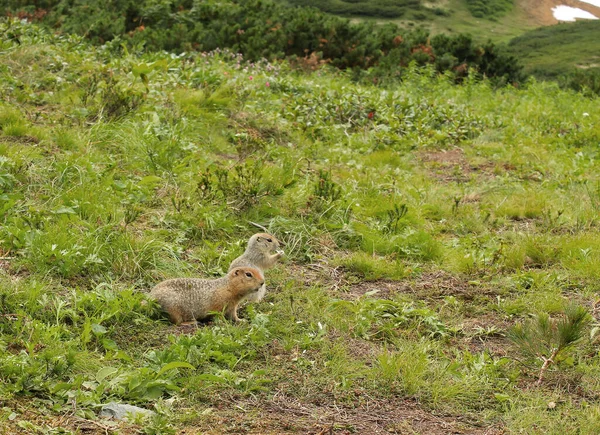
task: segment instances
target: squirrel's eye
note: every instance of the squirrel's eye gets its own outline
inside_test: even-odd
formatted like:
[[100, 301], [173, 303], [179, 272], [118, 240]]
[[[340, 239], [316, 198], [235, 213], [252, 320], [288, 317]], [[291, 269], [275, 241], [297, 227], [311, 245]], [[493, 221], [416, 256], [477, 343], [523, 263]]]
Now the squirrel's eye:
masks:
[[268, 242], [272, 242], [272, 239], [270, 238], [267, 239]]
[[248, 277], [252, 277], [252, 273], [248, 272], [247, 272], [244, 274]]

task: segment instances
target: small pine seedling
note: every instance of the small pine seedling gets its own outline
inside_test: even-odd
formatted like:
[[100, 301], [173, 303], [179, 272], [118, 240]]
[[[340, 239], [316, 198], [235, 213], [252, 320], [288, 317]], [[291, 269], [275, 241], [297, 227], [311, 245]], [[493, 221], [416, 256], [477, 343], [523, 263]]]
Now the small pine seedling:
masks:
[[545, 373], [550, 366], [558, 362], [584, 338], [585, 329], [591, 319], [585, 308], [571, 303], [563, 311], [559, 319], [551, 319], [548, 314], [539, 314], [527, 323], [515, 325], [508, 334], [509, 339], [517, 345], [524, 355], [541, 360], [542, 364], [536, 385], [541, 385]]

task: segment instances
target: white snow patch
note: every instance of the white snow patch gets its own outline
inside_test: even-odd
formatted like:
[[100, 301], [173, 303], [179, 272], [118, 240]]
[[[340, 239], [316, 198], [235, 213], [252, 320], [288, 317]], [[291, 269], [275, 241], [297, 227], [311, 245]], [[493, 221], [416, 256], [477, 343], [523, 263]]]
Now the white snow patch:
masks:
[[595, 6], [600, 7], [600, 0], [579, 0], [581, 1]]
[[556, 19], [560, 21], [574, 21], [578, 18], [587, 19], [598, 19], [597, 17], [590, 13], [581, 9], [567, 6], [563, 5], [560, 5], [552, 8], [553, 14]]

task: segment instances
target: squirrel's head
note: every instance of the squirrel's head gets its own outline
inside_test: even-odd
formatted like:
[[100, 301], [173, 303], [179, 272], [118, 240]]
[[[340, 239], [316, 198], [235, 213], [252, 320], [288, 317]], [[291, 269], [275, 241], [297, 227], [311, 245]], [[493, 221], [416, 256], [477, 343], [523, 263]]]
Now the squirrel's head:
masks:
[[257, 251], [262, 253], [269, 254], [278, 250], [282, 243], [273, 236], [267, 233], [257, 233], [252, 236], [249, 241], [248, 246], [248, 250]]
[[234, 283], [234, 287], [239, 290], [241, 294], [246, 294], [258, 291], [265, 281], [262, 273], [257, 268], [243, 267], [239, 267], [233, 269], [229, 274], [230, 281]]

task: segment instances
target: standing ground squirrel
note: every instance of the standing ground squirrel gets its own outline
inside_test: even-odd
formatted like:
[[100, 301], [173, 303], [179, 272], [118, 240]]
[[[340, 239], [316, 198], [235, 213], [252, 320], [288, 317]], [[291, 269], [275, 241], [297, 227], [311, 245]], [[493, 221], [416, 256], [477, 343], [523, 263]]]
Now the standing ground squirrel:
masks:
[[237, 315], [237, 308], [242, 299], [257, 292], [264, 284], [264, 278], [262, 272], [256, 268], [246, 267], [237, 267], [232, 270], [224, 277], [212, 280], [207, 279], [185, 278], [170, 279], [162, 282], [153, 288], [150, 294], [162, 307], [169, 315], [172, 322], [178, 325], [184, 322], [192, 322], [196, 319], [201, 319], [209, 316], [211, 312], [217, 312], [225, 310], [225, 317], [235, 322], [240, 320]]
[[[257, 233], [252, 236], [244, 253], [233, 261], [230, 266], [229, 270], [238, 267], [252, 267], [258, 269], [264, 275], [265, 270], [271, 268], [284, 253], [280, 248], [280, 242], [273, 236], [267, 233]], [[260, 301], [264, 296], [267, 288], [263, 285], [258, 292], [251, 294], [244, 298], [245, 301], [256, 302]]]

